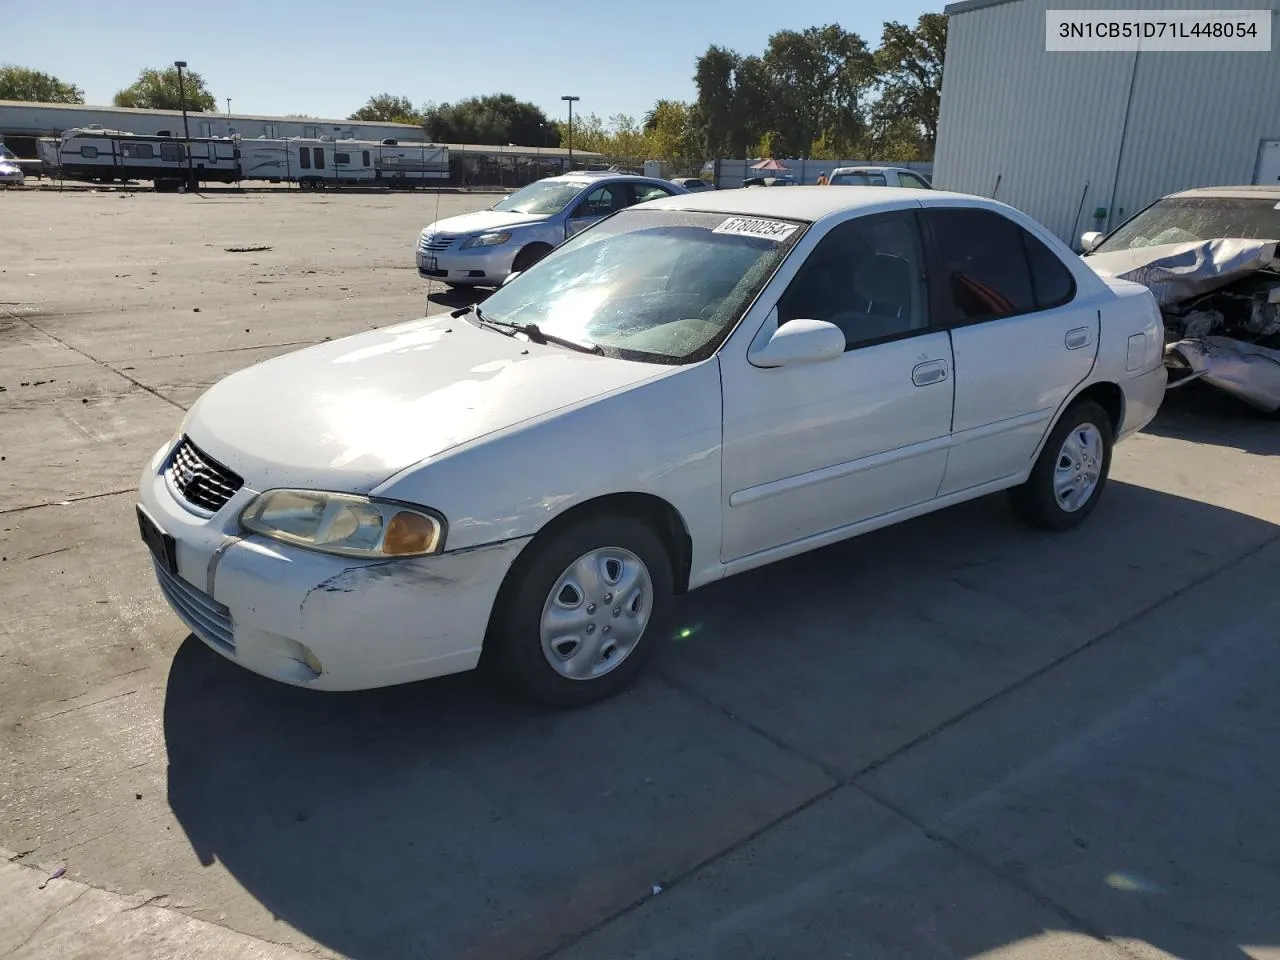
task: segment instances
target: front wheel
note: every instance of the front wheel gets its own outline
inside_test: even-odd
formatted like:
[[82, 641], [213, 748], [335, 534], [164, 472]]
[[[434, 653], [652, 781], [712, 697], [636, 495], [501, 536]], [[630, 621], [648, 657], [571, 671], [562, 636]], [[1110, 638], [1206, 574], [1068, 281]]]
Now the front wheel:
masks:
[[1009, 492], [1014, 512], [1025, 522], [1041, 529], [1060, 531], [1078, 526], [1094, 509], [1108, 479], [1114, 440], [1110, 417], [1103, 408], [1093, 401], [1083, 400], [1069, 408], [1052, 431], [1027, 481]]
[[581, 707], [616, 694], [633, 681], [652, 652], [673, 591], [672, 565], [662, 540], [646, 523], [629, 517], [593, 517], [574, 524], [529, 547], [534, 553], [518, 562], [501, 591], [487, 643], [486, 658], [519, 693], [553, 707]]

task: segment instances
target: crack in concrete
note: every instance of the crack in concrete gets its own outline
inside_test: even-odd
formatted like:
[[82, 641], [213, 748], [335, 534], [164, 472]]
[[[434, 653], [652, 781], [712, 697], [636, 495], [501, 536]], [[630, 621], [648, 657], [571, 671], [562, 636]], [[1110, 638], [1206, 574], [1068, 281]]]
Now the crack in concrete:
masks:
[[90, 888], [86, 886], [69, 901], [61, 906], [39, 923], [37, 927], [15, 948], [6, 952], [3, 956], [8, 957], [16, 956], [35, 939], [38, 934], [53, 920], [76, 903], [87, 893]]
[[26, 325], [31, 329], [127, 381], [150, 394], [186, 413], [186, 407], [155, 389], [115, 367], [49, 332], [27, 318], [18, 314], [7, 308], [2, 309], [10, 318]]
[[131, 487], [123, 489], [72, 497], [62, 501], [53, 501], [16, 507], [0, 509], [0, 516], [49, 507], [66, 505], [83, 501], [127, 494], [136, 493], [136, 488]]

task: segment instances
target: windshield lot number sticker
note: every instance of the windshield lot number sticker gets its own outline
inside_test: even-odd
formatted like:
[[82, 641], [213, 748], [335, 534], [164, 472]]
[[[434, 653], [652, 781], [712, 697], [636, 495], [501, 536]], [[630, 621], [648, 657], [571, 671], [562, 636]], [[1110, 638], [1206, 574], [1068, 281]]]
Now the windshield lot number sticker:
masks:
[[797, 225], [779, 221], [741, 217], [728, 218], [711, 232], [718, 234], [727, 234], [760, 238], [781, 242], [797, 230]]

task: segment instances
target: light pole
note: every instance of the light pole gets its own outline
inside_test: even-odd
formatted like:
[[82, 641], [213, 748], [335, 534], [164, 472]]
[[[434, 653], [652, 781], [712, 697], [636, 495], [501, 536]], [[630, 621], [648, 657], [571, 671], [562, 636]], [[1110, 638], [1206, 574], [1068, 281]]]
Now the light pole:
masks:
[[226, 100], [227, 106], [227, 114], [230, 115], [231, 111], [231, 98], [227, 96]]
[[182, 71], [187, 67], [187, 61], [175, 61], [173, 66], [177, 67], [180, 98], [184, 127], [184, 151], [186, 155], [188, 172], [187, 185], [188, 189], [192, 188], [194, 179], [191, 159], [189, 130]]
[[573, 168], [573, 148], [572, 139], [573, 103], [580, 100], [580, 96], [570, 95], [565, 95], [560, 98], [568, 103], [568, 163], [570, 172]]

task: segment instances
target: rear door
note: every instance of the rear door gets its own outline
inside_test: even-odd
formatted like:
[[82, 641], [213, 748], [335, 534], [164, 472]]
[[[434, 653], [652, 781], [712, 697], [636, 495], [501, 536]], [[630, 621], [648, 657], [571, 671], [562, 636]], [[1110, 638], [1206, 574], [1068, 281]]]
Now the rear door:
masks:
[[1099, 318], [1097, 303], [1079, 297], [1072, 273], [1053, 251], [1015, 222], [995, 211], [960, 205], [926, 206], [923, 212], [928, 248], [933, 324], [950, 330], [954, 359], [954, 406], [951, 449], [940, 497], [1011, 476], [1027, 467], [1061, 403], [1091, 372], [1098, 348]]

